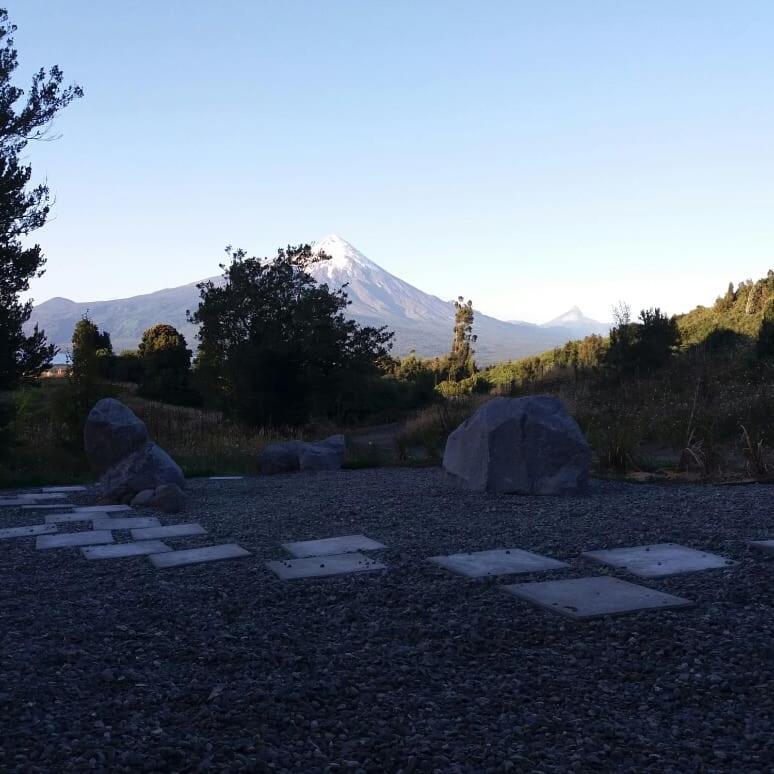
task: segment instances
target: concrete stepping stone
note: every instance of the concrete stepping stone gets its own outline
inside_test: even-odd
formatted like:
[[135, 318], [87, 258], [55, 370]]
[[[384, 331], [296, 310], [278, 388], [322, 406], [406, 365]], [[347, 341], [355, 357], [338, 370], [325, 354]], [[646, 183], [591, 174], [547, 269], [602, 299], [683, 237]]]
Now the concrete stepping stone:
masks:
[[155, 527], [160, 526], [160, 521], [154, 517], [129, 517], [125, 518], [119, 517], [102, 517], [98, 518], [93, 518], [93, 528], [96, 530], [122, 530]]
[[23, 505], [22, 510], [48, 510], [71, 511], [73, 510], [74, 506], [66, 503], [60, 504], [47, 504]]
[[342, 554], [367, 550], [378, 550], [386, 548], [386, 546], [364, 535], [348, 535], [324, 539], [285, 543], [281, 546], [294, 556], [299, 558]]
[[86, 491], [87, 487], [83, 485], [69, 485], [67, 486], [60, 486], [42, 487], [41, 492], [50, 494], [51, 493], [58, 493], [81, 492]]
[[14, 495], [5, 497], [0, 497], [0, 503], [15, 502], [22, 501], [26, 503], [36, 503], [41, 501], [60, 500], [64, 500], [68, 499], [67, 494], [63, 493], [19, 493]]
[[67, 513], [46, 514], [45, 518], [45, 524], [63, 524], [83, 522], [89, 522], [93, 521], [94, 517], [92, 513], [84, 513], [71, 512]]
[[672, 543], [664, 543], [625, 548], [584, 552], [582, 556], [629, 572], [640, 577], [652, 578], [731, 566], [734, 562], [724, 557]]
[[84, 506], [75, 508], [75, 511], [81, 513], [105, 513], [126, 512], [134, 510], [128, 505], [114, 504], [116, 505], [104, 505]]
[[208, 480], [220, 480], [224, 481], [237, 480], [243, 480], [244, 476], [210, 476]]
[[104, 545], [100, 545], [89, 547], [82, 547], [81, 552], [86, 559], [93, 560], [113, 559], [147, 555], [171, 551], [172, 549], [164, 543], [160, 541], [144, 541], [137, 543], [123, 543]]
[[601, 616], [625, 614], [644, 610], [677, 608], [694, 604], [689, 600], [612, 577], [604, 576], [518, 584], [502, 587], [510, 594], [534, 604], [575, 619], [583, 619]]
[[56, 533], [57, 529], [56, 525], [50, 524], [44, 524], [40, 525], [22, 526], [0, 529], [0, 539], [6, 539], [24, 537]]
[[234, 543], [209, 546], [192, 549], [179, 550], [153, 554], [149, 558], [156, 568], [163, 569], [181, 566], [250, 556], [250, 552]]
[[270, 561], [265, 565], [282, 580], [322, 577], [334, 575], [356, 573], [388, 569], [386, 565], [360, 553], [345, 553], [345, 554], [298, 558], [290, 560]]
[[196, 523], [183, 524], [163, 526], [153, 526], [145, 528], [132, 529], [131, 533], [133, 540], [158, 539], [206, 534], [207, 532], [200, 524]]
[[537, 572], [563, 569], [568, 567], [567, 563], [548, 557], [516, 548], [511, 548], [431, 557], [428, 561], [465, 576], [474, 578], [487, 576]]
[[113, 542], [113, 537], [111, 531], [83, 531], [71, 533], [62, 533], [54, 535], [42, 535], [37, 538], [36, 545], [36, 549], [40, 550], [102, 544]]
[[774, 553], [774, 539], [768, 539], [766, 540], [748, 541], [750, 546], [763, 551], [767, 553]]

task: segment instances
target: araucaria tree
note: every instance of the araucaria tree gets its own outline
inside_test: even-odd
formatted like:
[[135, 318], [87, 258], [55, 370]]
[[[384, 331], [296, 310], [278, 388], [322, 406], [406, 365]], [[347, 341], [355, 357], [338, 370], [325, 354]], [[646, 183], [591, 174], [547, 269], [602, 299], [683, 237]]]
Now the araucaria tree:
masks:
[[279, 250], [275, 259], [248, 258], [243, 250], [226, 249], [231, 261], [224, 269], [224, 283], [205, 282], [199, 285], [201, 300], [199, 307], [188, 319], [199, 326], [199, 349], [195, 366], [201, 387], [218, 397], [222, 406], [254, 425], [298, 425], [312, 416], [347, 413], [346, 396], [362, 392], [367, 379], [378, 374], [387, 363], [393, 334], [384, 328], [362, 327], [343, 314], [349, 303], [344, 289], [332, 290], [326, 285], [318, 285], [306, 269], [328, 256], [313, 253], [309, 244]]
[[473, 358], [473, 345], [477, 338], [473, 333], [474, 313], [471, 299], [466, 302], [460, 295], [454, 303], [455, 311], [455, 319], [453, 339], [449, 362], [449, 380], [459, 380], [472, 375], [475, 371], [475, 364]]
[[43, 332], [35, 328], [31, 335], [24, 335], [23, 326], [29, 319], [32, 309], [32, 301], [21, 302], [19, 295], [28, 290], [30, 280], [41, 275], [45, 261], [40, 246], [24, 244], [24, 240], [30, 233], [43, 226], [49, 213], [49, 189], [44, 183], [30, 189], [31, 167], [21, 159], [29, 141], [47, 138], [50, 125], [56, 113], [82, 94], [78, 86], [62, 87], [63, 75], [56, 65], [48, 71], [41, 69], [33, 74], [31, 87], [27, 93], [13, 84], [12, 79], [18, 64], [12, 36], [16, 28], [9, 20], [6, 9], [0, 9], [0, 389], [10, 388], [25, 379], [38, 376], [50, 363], [57, 349], [47, 343]]

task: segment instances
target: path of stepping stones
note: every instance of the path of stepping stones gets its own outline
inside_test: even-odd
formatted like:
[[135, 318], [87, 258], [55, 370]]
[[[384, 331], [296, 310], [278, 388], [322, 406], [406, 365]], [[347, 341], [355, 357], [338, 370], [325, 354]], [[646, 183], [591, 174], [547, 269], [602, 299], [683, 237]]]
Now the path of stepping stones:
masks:
[[[158, 569], [249, 556], [250, 552], [235, 543], [174, 550], [162, 540], [207, 534], [199, 523], [162, 525], [156, 517], [131, 516], [132, 507], [119, 505], [77, 507], [65, 501], [71, 492], [85, 491], [85, 487], [46, 487], [39, 492], [0, 497], [0, 506], [14, 506], [23, 510], [45, 511], [44, 523], [0, 529], [0, 540], [35, 536], [38, 551], [77, 546], [88, 561], [144, 556]], [[572, 618], [581, 619], [656, 609], [670, 609], [691, 605], [693, 601], [610, 576], [587, 577], [512, 584], [499, 587], [519, 599]], [[383, 550], [387, 546], [363, 534], [283, 543], [281, 547], [294, 558], [266, 561], [266, 566], [281, 580], [305, 579], [389, 569], [386, 565], [362, 552]], [[736, 563], [722, 556], [671, 543], [581, 552], [580, 557], [642, 578], [659, 578], [683, 573], [730, 567]], [[453, 573], [473, 578], [568, 570], [569, 563], [518, 548], [505, 548], [430, 557], [428, 561]], [[769, 553], [774, 553], [774, 539], [749, 541], [748, 546]], [[90, 521], [92, 530], [66, 532], [61, 527]], [[129, 531], [131, 542], [114, 542], [114, 531]], [[210, 480], [240, 480], [242, 476], [212, 476]]]
[[[86, 560], [106, 560], [142, 556], [147, 556], [155, 568], [168, 568], [247, 556], [249, 552], [234, 543], [175, 550], [158, 538], [175, 538], [206, 534], [206, 530], [198, 523], [164, 525], [155, 517], [133, 516], [134, 510], [128, 505], [105, 505], [77, 507], [66, 502], [69, 493], [85, 491], [86, 487], [72, 486], [68, 487], [46, 487], [38, 493], [27, 493], [0, 498], [0, 507], [12, 505], [27, 510], [45, 511], [44, 523], [0, 529], [0, 539], [36, 537], [36, 549], [41, 551], [65, 548], [79, 548]], [[92, 530], [65, 531], [66, 526], [90, 522]], [[114, 542], [114, 532], [130, 532], [131, 542]], [[56, 498], [57, 504], [45, 502]]]
[[[693, 603], [689, 600], [609, 576], [593, 576], [583, 578], [524, 583], [502, 586], [503, 590], [525, 601], [573, 618], [581, 619], [634, 612], [644, 610], [683, 607]], [[583, 552], [580, 557], [600, 562], [642, 577], [654, 578], [733, 565], [732, 561], [724, 557], [669, 543], [597, 551]], [[431, 557], [430, 561], [454, 572], [474, 578], [567, 569], [570, 564], [515, 548], [486, 551]]]

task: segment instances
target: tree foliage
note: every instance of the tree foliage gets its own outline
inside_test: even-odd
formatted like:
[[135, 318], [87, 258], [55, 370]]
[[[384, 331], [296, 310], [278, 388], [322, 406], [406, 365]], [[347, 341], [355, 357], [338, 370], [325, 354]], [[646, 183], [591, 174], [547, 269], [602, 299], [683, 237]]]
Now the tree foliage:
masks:
[[45, 261], [40, 246], [25, 244], [26, 237], [44, 225], [49, 213], [49, 188], [44, 184], [29, 188], [32, 172], [30, 165], [23, 161], [23, 154], [29, 141], [47, 139], [51, 122], [57, 113], [82, 94], [79, 86], [63, 87], [63, 74], [56, 65], [49, 70], [40, 69], [33, 74], [31, 86], [26, 93], [12, 82], [19, 63], [12, 35], [17, 28], [9, 21], [7, 10], [0, 8], [0, 389], [12, 387], [21, 381], [37, 376], [50, 364], [57, 349], [47, 343], [43, 332], [35, 328], [31, 335], [25, 335], [23, 328], [32, 311], [32, 301], [22, 302], [18, 296], [28, 290], [31, 278], [41, 276]]
[[71, 362], [63, 389], [58, 393], [55, 413], [66, 429], [66, 434], [70, 443], [80, 446], [83, 427], [87, 416], [94, 404], [102, 398], [111, 396], [113, 392], [105, 380], [112, 356], [112, 347], [108, 332], [100, 332], [98, 327], [86, 314], [74, 327], [71, 344], [72, 348]]
[[616, 317], [617, 324], [610, 330], [609, 347], [606, 358], [606, 364], [622, 374], [647, 373], [665, 365], [672, 356], [680, 342], [680, 334], [675, 317], [669, 317], [661, 312], [659, 308], [641, 310], [637, 323], [630, 322], [628, 316]]
[[767, 302], [763, 310], [763, 317], [756, 344], [757, 355], [761, 358], [774, 358], [774, 298], [770, 298]]
[[225, 271], [222, 284], [209, 281], [199, 285], [201, 303], [189, 319], [200, 326], [196, 371], [205, 390], [218, 398], [222, 406], [250, 423], [268, 425], [301, 424], [313, 414], [346, 415], [350, 403], [361, 401], [364, 380], [378, 374], [387, 363], [393, 334], [384, 328], [362, 327], [343, 314], [349, 302], [345, 290], [330, 290], [327, 285], [318, 285], [305, 269], [328, 256], [314, 254], [308, 244], [279, 250], [275, 259], [248, 258], [244, 251], [227, 248], [231, 263], [220, 267]]
[[462, 295], [454, 303], [455, 313], [454, 330], [451, 351], [449, 357], [449, 368], [448, 379], [454, 381], [463, 379], [474, 374], [476, 369], [473, 357], [473, 345], [477, 338], [473, 333], [474, 315], [472, 300], [465, 302]]
[[184, 336], [170, 324], [157, 324], [144, 331], [137, 353], [141, 365], [140, 394], [146, 397], [155, 398], [166, 402], [186, 404], [195, 402], [190, 380], [191, 354]]

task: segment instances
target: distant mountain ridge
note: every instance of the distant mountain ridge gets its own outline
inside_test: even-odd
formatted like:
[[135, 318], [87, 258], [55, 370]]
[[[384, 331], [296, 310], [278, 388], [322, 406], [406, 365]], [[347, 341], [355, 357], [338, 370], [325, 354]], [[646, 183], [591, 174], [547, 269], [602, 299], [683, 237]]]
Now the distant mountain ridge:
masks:
[[[380, 326], [385, 325], [396, 333], [393, 354], [404, 355], [413, 350], [420, 356], [435, 356], [448, 352], [453, 336], [454, 304], [422, 291], [385, 270], [339, 236], [331, 235], [313, 244], [315, 250], [325, 252], [331, 259], [312, 266], [310, 272], [318, 282], [337, 288], [346, 284], [350, 302], [347, 313], [361, 324]], [[186, 310], [194, 310], [200, 301], [196, 282], [124, 299], [87, 302], [76, 302], [63, 298], [53, 298], [35, 307], [29, 325], [39, 324], [52, 342], [63, 348], [69, 345], [75, 323], [86, 311], [101, 329], [109, 331], [116, 351], [137, 347], [144, 329], [158, 322], [170, 323], [183, 332], [192, 348], [196, 346], [196, 328], [186, 320]], [[597, 330], [582, 328], [586, 324], [608, 327], [584, 317], [576, 308], [546, 325], [503, 321], [477, 312], [474, 324], [476, 359], [482, 365], [539, 353]]]

